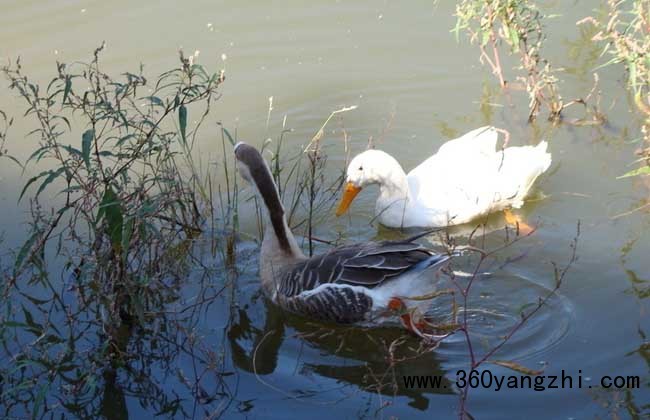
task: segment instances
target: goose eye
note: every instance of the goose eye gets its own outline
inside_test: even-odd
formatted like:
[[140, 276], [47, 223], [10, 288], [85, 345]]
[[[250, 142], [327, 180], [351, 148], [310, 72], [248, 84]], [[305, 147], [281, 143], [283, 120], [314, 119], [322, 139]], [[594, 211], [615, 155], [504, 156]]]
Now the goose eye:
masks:
[[363, 166], [361, 166], [357, 169], [360, 171], [363, 171]]

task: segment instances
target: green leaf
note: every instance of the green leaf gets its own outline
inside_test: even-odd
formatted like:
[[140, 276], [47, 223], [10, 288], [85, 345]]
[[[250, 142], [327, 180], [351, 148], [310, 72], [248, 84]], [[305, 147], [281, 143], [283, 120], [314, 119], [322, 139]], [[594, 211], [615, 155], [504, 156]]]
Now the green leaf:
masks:
[[28, 326], [27, 324], [13, 321], [8, 321], [0, 324], [0, 325], [3, 329], [7, 327], [12, 328], [27, 328]]
[[[73, 370], [77, 368], [79, 366], [72, 364], [68, 364], [66, 365], [59, 365], [57, 369], [58, 372], [68, 372]], [[61, 341], [57, 343], [64, 342], [65, 341]]]
[[35, 322], [31, 313], [23, 306], [22, 305], [22, 310], [25, 318], [25, 322], [33, 331], [35, 333], [38, 335], [42, 334], [43, 330], [43, 326]]
[[0, 154], [0, 157], [8, 158], [9, 159], [16, 163], [21, 169], [23, 168], [22, 164], [14, 157], [10, 155], [4, 154]]
[[31, 178], [30, 178], [23, 188], [19, 197], [18, 202], [20, 202], [20, 201], [28, 188], [28, 187], [40, 178], [52, 172], [50, 171], [44, 171], [39, 174]]
[[520, 41], [519, 35], [515, 29], [510, 29], [509, 34], [510, 41], [512, 44], [512, 50], [515, 54], [519, 52], [519, 39]]
[[42, 305], [52, 301], [53, 298], [47, 299], [38, 299], [38, 298], [21, 293], [21, 295], [27, 299], [31, 302], [36, 305]]
[[78, 185], [73, 185], [71, 186], [66, 188], [62, 190], [61, 190], [59, 194], [64, 194], [78, 191], [83, 189], [82, 186]]
[[108, 231], [109, 237], [113, 246], [116, 251], [121, 248], [123, 223], [123, 214], [120, 200], [113, 190], [110, 185], [108, 185], [103, 196], [98, 213], [97, 218], [98, 222], [103, 217], [105, 218], [108, 226]]
[[61, 147], [65, 150], [70, 154], [72, 155], [83, 156], [82, 152], [79, 150], [69, 145], [62, 145]]
[[[127, 135], [122, 137], [116, 142], [116, 146], [120, 146], [129, 139], [136, 138], [136, 135], [134, 134], [129, 134]], [[125, 124], [126, 125], [129, 123]]]
[[70, 91], [71, 91], [72, 83], [70, 76], [66, 76], [65, 81], [65, 85], [64, 94], [62, 102], [63, 105], [65, 105], [67, 99], [68, 99]]
[[87, 168], [90, 168], [90, 156], [91, 146], [94, 136], [94, 129], [88, 129], [83, 133], [82, 138], [82, 156]]
[[153, 96], [148, 96], [148, 97], [143, 98], [148, 100], [154, 105], [162, 107], [165, 107], [164, 103], [159, 97]]
[[650, 166], [643, 166], [643, 167], [632, 170], [628, 172], [621, 176], [620, 176], [616, 178], [619, 179], [636, 176], [643, 175], [650, 175]]
[[207, 78], [207, 73], [204, 68], [204, 67], [199, 64], [194, 64], [190, 67], [192, 71], [195, 71], [201, 73], [201, 75], [202, 75]]
[[124, 226], [122, 240], [121, 244], [123, 256], [123, 258], [125, 261], [128, 254], [128, 250], [132, 235], [134, 227], [134, 218], [129, 218]]
[[225, 134], [232, 146], [236, 145], [235, 144], [235, 142], [233, 138], [226, 128], [222, 127], [222, 132], [225, 133]]
[[482, 34], [481, 46], [485, 46], [489, 40], [490, 38], [490, 33], [486, 31], [483, 31]]
[[[32, 418], [37, 418], [42, 405], [44, 405], [45, 397], [48, 392], [49, 388], [49, 382], [40, 387], [40, 389], [34, 400], [32, 408], [33, 412], [32, 413]], [[45, 408], [43, 413], [45, 415]]]
[[[58, 344], [63, 343], [66, 341], [65, 340], [57, 336], [52, 334], [47, 334], [42, 340], [42, 342], [49, 344]], [[56, 370], [60, 371], [64, 371], [62, 367], [60, 367]]]
[[179, 108], [179, 122], [181, 134], [183, 142], [186, 142], [186, 137], [187, 115], [187, 110], [185, 106], [181, 105]]
[[48, 176], [43, 182], [40, 186], [35, 195], [37, 198], [43, 190], [52, 182], [57, 178], [65, 171], [65, 167], [61, 167], [55, 171], [50, 171], [49, 175]]
[[50, 147], [48, 146], [42, 146], [33, 152], [27, 160], [27, 163], [37, 157], [37, 161], [41, 159], [44, 153], [48, 151]]
[[457, 18], [455, 27], [450, 31], [454, 34], [456, 42], [459, 43], [460, 41], [460, 34], [459, 36], [461, 24], [460, 18]]
[[16, 275], [22, 266], [25, 259], [29, 254], [36, 240], [40, 236], [40, 232], [35, 232], [27, 239], [19, 251], [14, 265], [14, 275]]
[[628, 61], [629, 75], [629, 80], [634, 90], [636, 90], [637, 84], [637, 73], [636, 64], [634, 61], [630, 60]]
[[158, 207], [156, 203], [151, 201], [150, 199], [144, 199], [143, 203], [139, 212], [142, 216], [143, 218], [152, 214], [156, 211]]

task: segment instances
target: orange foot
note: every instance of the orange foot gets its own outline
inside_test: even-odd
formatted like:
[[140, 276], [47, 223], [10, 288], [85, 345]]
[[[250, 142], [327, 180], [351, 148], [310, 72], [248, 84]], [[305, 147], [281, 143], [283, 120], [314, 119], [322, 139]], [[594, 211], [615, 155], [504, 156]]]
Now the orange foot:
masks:
[[388, 308], [400, 314], [399, 317], [404, 328], [417, 336], [429, 341], [436, 342], [448, 336], [450, 334], [444, 334], [442, 335], [434, 333], [433, 326], [421, 319], [417, 321], [413, 319], [413, 312], [407, 310], [407, 306], [404, 304], [403, 300], [397, 297], [394, 297], [389, 300]]
[[510, 209], [504, 210], [504, 214], [506, 222], [510, 225], [518, 226], [519, 232], [523, 235], [528, 235], [536, 229], [523, 221], [519, 215], [515, 215]]

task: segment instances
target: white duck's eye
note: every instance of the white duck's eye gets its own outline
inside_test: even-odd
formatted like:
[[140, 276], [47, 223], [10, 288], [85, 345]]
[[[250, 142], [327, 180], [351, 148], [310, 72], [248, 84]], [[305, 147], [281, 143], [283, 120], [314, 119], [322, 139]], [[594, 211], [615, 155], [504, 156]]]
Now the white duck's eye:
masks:
[[358, 170], [361, 171], [363, 171], [363, 166], [359, 166]]

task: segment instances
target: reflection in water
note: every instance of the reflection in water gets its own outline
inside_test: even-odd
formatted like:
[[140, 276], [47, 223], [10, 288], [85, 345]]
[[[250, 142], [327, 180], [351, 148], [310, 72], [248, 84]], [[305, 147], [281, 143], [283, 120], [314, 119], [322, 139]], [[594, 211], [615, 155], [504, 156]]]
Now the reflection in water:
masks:
[[625, 415], [632, 419], [645, 419], [650, 418], [650, 405], [647, 398], [647, 392], [650, 387], [650, 353], [650, 343], [648, 343], [648, 338], [645, 332], [639, 328], [638, 333], [642, 343], [637, 349], [624, 355], [627, 357], [634, 357], [639, 356], [644, 360], [648, 370], [645, 375], [641, 375], [641, 390], [629, 389], [603, 388], [599, 386], [594, 386], [589, 392], [595, 402], [608, 410], [611, 418], [621, 418], [621, 415]]
[[594, 25], [578, 25], [579, 32], [579, 36], [573, 40], [565, 40], [564, 42], [567, 48], [567, 54], [571, 60], [569, 65], [563, 67], [567, 73], [575, 75], [581, 82], [588, 82], [592, 75], [593, 69], [597, 67], [598, 61], [602, 54], [602, 48], [596, 43], [592, 41], [598, 30]]
[[[391, 398], [404, 397], [409, 406], [418, 410], [430, 409], [435, 395], [453, 395], [457, 391], [449, 379], [458, 368], [466, 368], [468, 364], [466, 343], [461, 335], [453, 335], [434, 349], [399, 328], [380, 328], [370, 329], [315, 323], [283, 312], [258, 297], [257, 277], [249, 273], [242, 273], [237, 281], [245, 286], [250, 282], [254, 285], [233, 291], [229, 299], [217, 305], [209, 300], [193, 309], [194, 316], [160, 320], [160, 325], [131, 334], [128, 346], [119, 350], [121, 357], [103, 371], [103, 390], [96, 396], [100, 403], [96, 410], [71, 411], [92, 416], [94, 412], [112, 419], [123, 419], [142, 411], [190, 417], [196, 409], [208, 416], [234, 411], [247, 412], [259, 404], [257, 395], [251, 399], [238, 385], [243, 373], [252, 374], [260, 387], [279, 399], [301, 399], [313, 403], [335, 404], [363, 393]], [[474, 341], [486, 347], [476, 349], [478, 355], [516, 324], [523, 303], [536, 302], [548, 289], [501, 269], [498, 274], [479, 277], [468, 305]], [[556, 344], [568, 331], [572, 312], [567, 300], [558, 295], [519, 331], [499, 355], [499, 359], [520, 360]], [[444, 377], [439, 388], [407, 389], [403, 377], [407, 375], [434, 375]], [[210, 336], [204, 328], [195, 329], [199, 319], [224, 319], [228, 319], [223, 331]], [[446, 296], [431, 314], [440, 318], [448, 316]], [[286, 378], [287, 370], [293, 370], [292, 380]], [[331, 380], [335, 387], [326, 388], [327, 380]], [[309, 381], [310, 376], [320, 378], [314, 383]]]
[[[404, 386], [403, 375], [444, 375], [445, 373], [431, 348], [422, 345], [421, 341], [396, 328], [369, 329], [312, 323], [291, 315], [283, 315], [276, 307], [266, 304], [266, 321], [262, 329], [255, 328], [245, 311], [238, 311], [239, 320], [230, 327], [228, 332], [233, 362], [238, 368], [260, 375], [270, 375], [277, 369], [278, 355], [282, 346], [287, 328], [295, 332], [295, 337], [307, 343], [323, 356], [316, 359], [300, 361], [302, 375], [315, 374], [369, 392], [390, 396], [407, 396], [410, 400], [409, 406], [425, 411], [429, 406], [429, 399], [425, 394], [454, 394], [451, 383], [445, 378], [439, 388], [408, 389]], [[246, 350], [241, 343], [243, 338], [253, 342]], [[308, 391], [302, 390], [301, 395], [311, 395]], [[331, 364], [322, 362], [333, 358]]]
[[[409, 405], [420, 410], [427, 410], [433, 394], [453, 394], [457, 391], [446, 377], [439, 388], [408, 389], [403, 382], [406, 375], [432, 375], [452, 377], [457, 369], [466, 369], [469, 364], [467, 342], [462, 334], [452, 335], [434, 348], [426, 345], [400, 328], [378, 328], [370, 329], [318, 324], [281, 312], [272, 305], [266, 305], [263, 327], [257, 327], [247, 311], [239, 309], [236, 320], [230, 325], [227, 333], [234, 365], [241, 370], [253, 373], [268, 388], [292, 398], [312, 398], [322, 393], [322, 389], [288, 393], [270, 384], [262, 377], [287, 370], [288, 365], [295, 364], [295, 370], [301, 377], [314, 375], [331, 379], [354, 392], [361, 391], [393, 397], [403, 396], [408, 398]], [[478, 345], [474, 350], [476, 357], [481, 357], [521, 322], [520, 313], [529, 309], [549, 293], [549, 289], [500, 268], [505, 263], [496, 261], [493, 267], [497, 274], [479, 276], [467, 304], [468, 322], [472, 341]], [[496, 359], [518, 361], [525, 360], [559, 343], [569, 330], [573, 311], [567, 299], [558, 294], [550, 298], [537, 314], [522, 326], [504, 348], [495, 355]], [[437, 298], [428, 315], [442, 323], [450, 322], [452, 297], [444, 295]], [[455, 287], [442, 279], [437, 286], [440, 290]], [[317, 353], [301, 350], [304, 344]]]
[[[495, 235], [491, 242], [496, 246], [504, 244], [497, 241], [508, 241], [514, 239], [517, 234], [516, 227], [507, 223], [504, 212], [496, 212], [485, 215], [471, 223], [451, 226], [426, 236], [425, 239], [435, 245], [445, 246], [451, 242], [455, 243], [459, 241], [466, 242], [471, 238], [475, 241], [484, 238], [493, 233], [499, 232], [504, 234]], [[534, 185], [523, 207], [513, 211], [521, 220], [534, 227], [538, 226], [540, 221], [534, 218], [536, 208], [544, 198]], [[418, 228], [410, 228], [392, 229], [378, 224], [377, 236], [372, 240], [397, 240], [423, 232]]]
[[104, 388], [103, 397], [101, 401], [100, 412], [101, 416], [110, 420], [127, 419], [129, 418], [126, 400], [123, 390], [117, 383], [117, 375], [115, 371], [111, 369], [105, 370], [103, 375], [104, 381]]
[[646, 372], [635, 371], [628, 373], [616, 372], [617, 375], [628, 376], [626, 375], [640, 376], [641, 389], [623, 389], [605, 388], [597, 386], [590, 390], [590, 394], [594, 401], [609, 411], [611, 418], [618, 418], [622, 415], [626, 415], [632, 419], [650, 418], [650, 405], [647, 398], [647, 393], [650, 388], [650, 345], [649, 338], [646, 332], [648, 303], [645, 299], [650, 298], [650, 279], [645, 279], [639, 276], [636, 271], [626, 267], [629, 256], [635, 249], [639, 242], [639, 235], [629, 240], [621, 247], [620, 256], [620, 262], [630, 284], [629, 292], [636, 296], [639, 306], [639, 319], [630, 319], [635, 323], [639, 341], [638, 347], [623, 356], [628, 359], [639, 357], [645, 364]]
[[[231, 355], [234, 365], [243, 370], [261, 375], [265, 375], [273, 373], [277, 367], [278, 359], [278, 353], [284, 337], [285, 326], [282, 317], [282, 313], [278, 310], [267, 310], [266, 322], [262, 330], [255, 327], [244, 310], [238, 310], [238, 319], [229, 327], [227, 335], [230, 343]], [[248, 352], [239, 344], [238, 340], [244, 338], [249, 339], [253, 338], [252, 352]]]
[[[70, 328], [68, 339], [42, 347], [54, 357], [47, 359], [37, 354], [26, 354], [41, 363], [59, 363], [55, 370], [31, 368], [4, 387], [32, 385], [15, 398], [3, 392], [3, 402], [11, 402], [3, 412], [8, 415], [22, 415], [33, 410], [40, 391], [46, 394], [44, 404], [54, 414], [121, 419], [144, 415], [211, 417], [262, 408], [264, 397], [286, 402], [286, 397], [315, 403], [342, 404], [376, 396], [397, 400], [417, 410], [428, 410], [440, 396], [452, 396], [457, 392], [450, 380], [458, 369], [468, 367], [468, 345], [461, 334], [452, 335], [434, 349], [400, 328], [380, 328], [370, 329], [321, 324], [286, 314], [258, 299], [257, 252], [252, 243], [243, 243], [237, 260], [239, 272], [231, 276], [218, 260], [192, 271], [183, 288], [173, 287], [160, 291], [164, 307], [146, 314], [142, 325], [132, 328], [125, 323], [111, 331], [98, 318], [86, 319], [82, 310], [66, 323], [56, 321], [57, 329]], [[549, 289], [510, 270], [528, 252], [520, 247], [504, 253], [484, 268], [492, 273], [477, 277], [467, 304], [467, 313], [476, 355], [480, 355], [493, 346], [519, 322], [521, 312], [547, 294]], [[502, 360], [522, 361], [557, 344], [567, 334], [572, 316], [572, 306], [562, 296], [556, 295], [532, 318], [528, 321], [496, 356]], [[403, 381], [406, 375], [435, 375], [444, 378], [439, 387], [408, 389]], [[444, 295], [436, 299], [429, 316], [449, 323], [451, 296]], [[452, 269], [468, 271], [475, 263], [470, 257], [458, 259]], [[503, 235], [495, 234], [485, 238], [489, 247], [503, 242]], [[443, 276], [437, 286], [442, 290], [454, 287]], [[41, 313], [35, 312], [33, 323], [42, 322]], [[67, 349], [63, 359], [57, 359], [61, 348]]]

